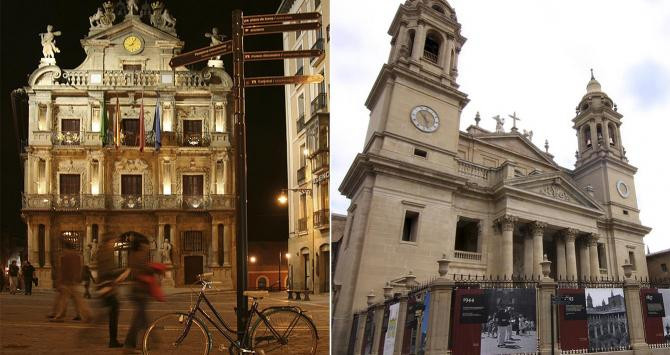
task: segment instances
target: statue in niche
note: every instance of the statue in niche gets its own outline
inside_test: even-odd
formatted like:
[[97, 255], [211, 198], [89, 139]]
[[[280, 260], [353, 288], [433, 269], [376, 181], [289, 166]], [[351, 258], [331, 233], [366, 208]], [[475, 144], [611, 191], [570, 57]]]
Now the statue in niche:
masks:
[[161, 253], [161, 262], [168, 265], [172, 264], [171, 254], [172, 246], [168, 238], [165, 238], [163, 245], [163, 247]]
[[84, 264], [86, 265], [90, 265], [93, 259], [92, 258], [92, 252], [91, 254], [92, 248], [92, 244], [88, 244], [86, 247], [86, 249], [84, 252]]
[[60, 53], [60, 50], [56, 47], [56, 43], [55, 36], [61, 36], [61, 31], [53, 31], [53, 25], [47, 25], [47, 32], [39, 34], [41, 40], [41, 44], [43, 48], [42, 52], [45, 59], [46, 58], [54, 58], [55, 53]]
[[[205, 33], [205, 37], [211, 39], [211, 41], [210, 46], [214, 46], [218, 45], [222, 43], [226, 36], [222, 34], [219, 34], [219, 31], [217, 27], [213, 27], [211, 33]], [[213, 58], [211, 59], [215, 59], [218, 60], [222, 57], [220, 55]]]
[[98, 240], [94, 238], [92, 241], [92, 243], [90, 245], [90, 258], [89, 260], [93, 261], [97, 260], [98, 248]]
[[152, 261], [156, 261], [157, 257], [157, 247], [156, 238], [152, 237], [150, 237], [150, 251], [151, 259]]

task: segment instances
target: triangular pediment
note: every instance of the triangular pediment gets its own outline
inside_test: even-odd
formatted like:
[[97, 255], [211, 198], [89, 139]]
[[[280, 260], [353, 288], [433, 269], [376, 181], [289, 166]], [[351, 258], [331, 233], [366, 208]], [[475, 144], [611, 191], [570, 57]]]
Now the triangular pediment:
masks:
[[513, 153], [532, 159], [547, 163], [558, 168], [557, 164], [553, 160], [551, 155], [543, 152], [528, 139], [521, 135], [513, 133], [500, 133], [502, 134], [492, 133], [494, 134], [481, 135], [477, 135], [474, 140], [490, 145], [492, 145], [504, 151]]
[[82, 41], [85, 42], [91, 40], [113, 40], [123, 36], [134, 31], [148, 37], [158, 40], [177, 43], [181, 43], [180, 39], [174, 35], [147, 24], [136, 18], [130, 18], [110, 27], [94, 33]]
[[572, 179], [560, 172], [545, 173], [532, 175], [511, 179], [504, 182], [503, 188], [529, 193], [543, 199], [548, 199], [557, 202], [567, 203], [598, 211], [603, 213], [605, 212], [597, 201], [579, 188]]

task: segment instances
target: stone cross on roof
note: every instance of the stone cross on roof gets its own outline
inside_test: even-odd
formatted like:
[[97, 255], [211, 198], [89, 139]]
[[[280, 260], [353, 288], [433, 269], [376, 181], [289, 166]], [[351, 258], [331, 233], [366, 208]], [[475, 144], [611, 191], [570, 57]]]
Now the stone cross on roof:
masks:
[[513, 124], [512, 131], [517, 131], [516, 122], [522, 120], [518, 117], [517, 116], [515, 111], [512, 115], [509, 115], [507, 116], [513, 120]]

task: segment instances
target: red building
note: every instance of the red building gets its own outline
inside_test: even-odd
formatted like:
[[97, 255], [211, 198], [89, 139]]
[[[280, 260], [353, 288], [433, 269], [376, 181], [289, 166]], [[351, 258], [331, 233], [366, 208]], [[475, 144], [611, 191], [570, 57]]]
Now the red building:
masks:
[[[287, 252], [287, 242], [254, 242], [250, 241], [248, 248], [248, 289], [267, 289], [272, 290], [285, 289], [290, 282], [288, 260], [290, 256]], [[281, 283], [277, 282], [279, 278]]]

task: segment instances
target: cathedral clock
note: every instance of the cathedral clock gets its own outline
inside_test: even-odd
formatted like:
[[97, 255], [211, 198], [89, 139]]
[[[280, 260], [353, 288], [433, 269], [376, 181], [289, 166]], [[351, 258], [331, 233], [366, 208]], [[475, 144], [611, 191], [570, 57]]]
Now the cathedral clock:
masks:
[[123, 45], [127, 52], [134, 54], [141, 52], [144, 46], [144, 42], [141, 37], [134, 35], [129, 35], [124, 39], [123, 44]]
[[428, 133], [434, 132], [438, 129], [439, 125], [439, 117], [437, 113], [431, 108], [427, 106], [417, 106], [411, 111], [410, 118], [415, 127], [421, 131]]

